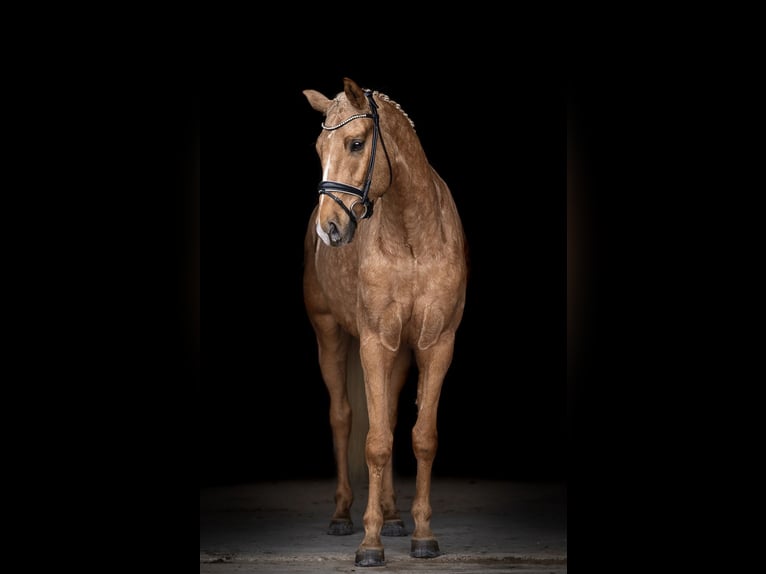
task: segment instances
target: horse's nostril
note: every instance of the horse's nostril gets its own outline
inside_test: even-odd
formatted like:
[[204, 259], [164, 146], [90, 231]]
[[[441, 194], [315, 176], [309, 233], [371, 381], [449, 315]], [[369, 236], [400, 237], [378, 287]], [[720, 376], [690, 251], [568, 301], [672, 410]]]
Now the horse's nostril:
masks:
[[328, 223], [328, 234], [333, 245], [337, 244], [340, 240], [341, 236], [336, 224], [333, 222]]

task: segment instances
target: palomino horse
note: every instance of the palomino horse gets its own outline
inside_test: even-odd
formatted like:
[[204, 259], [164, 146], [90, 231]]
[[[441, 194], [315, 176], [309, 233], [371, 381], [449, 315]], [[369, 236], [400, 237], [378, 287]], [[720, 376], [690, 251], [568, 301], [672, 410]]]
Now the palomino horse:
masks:
[[368, 500], [363, 519], [365, 535], [354, 556], [357, 566], [383, 566], [385, 562], [381, 535], [407, 535], [397, 507], [392, 474], [392, 446], [399, 394], [407, 378], [413, 355], [418, 369], [417, 419], [412, 431], [412, 446], [417, 461], [416, 490], [411, 510], [414, 521], [410, 555], [428, 559], [441, 553], [430, 525], [431, 513], [430, 495], [432, 466], [437, 448], [437, 409], [444, 378], [453, 356], [456, 331], [463, 315], [467, 280], [466, 244], [461, 221], [448, 187], [429, 163], [410, 119], [394, 101], [378, 91], [364, 90], [346, 77], [343, 91], [331, 100], [315, 90], [303, 91], [312, 108], [325, 115], [316, 146], [323, 170], [318, 203], [311, 215], [305, 240], [304, 296], [307, 313], [316, 335], [321, 373], [330, 396], [330, 419], [337, 470], [336, 505], [328, 533], [338, 535], [354, 533], [349, 510], [353, 501], [350, 477], [349, 445], [352, 415], [347, 385], [354, 385], [347, 359], [360, 360], [369, 421], [364, 452], [369, 480]]

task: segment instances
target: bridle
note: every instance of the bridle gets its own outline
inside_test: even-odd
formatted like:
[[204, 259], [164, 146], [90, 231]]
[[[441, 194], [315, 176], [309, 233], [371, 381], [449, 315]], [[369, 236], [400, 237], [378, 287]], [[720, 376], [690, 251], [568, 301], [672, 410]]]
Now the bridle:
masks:
[[389, 183], [392, 176], [391, 163], [380, 130], [379, 124], [378, 105], [374, 102], [372, 91], [366, 88], [364, 91], [370, 105], [371, 113], [355, 114], [333, 126], [327, 126], [322, 121], [322, 129], [329, 131], [333, 131], [356, 119], [369, 118], [373, 119], [373, 142], [365, 180], [362, 188], [357, 187], [334, 181], [328, 180], [320, 182], [318, 189], [319, 195], [326, 195], [339, 204], [348, 215], [352, 222], [356, 225], [357, 219], [352, 210], [360, 201], [355, 201], [349, 209], [332, 191], [354, 195], [360, 198], [364, 211], [360, 218], [363, 219], [371, 217], [373, 210], [373, 205], [368, 196], [371, 184], [376, 152], [377, 143], [379, 135], [389, 168]]

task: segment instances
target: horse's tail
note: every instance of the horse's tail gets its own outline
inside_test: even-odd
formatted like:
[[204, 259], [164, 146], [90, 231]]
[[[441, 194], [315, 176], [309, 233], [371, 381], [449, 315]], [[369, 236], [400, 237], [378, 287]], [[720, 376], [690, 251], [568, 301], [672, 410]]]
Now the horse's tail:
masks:
[[347, 358], [347, 372], [346, 379], [348, 396], [352, 414], [348, 453], [349, 469], [349, 476], [352, 484], [366, 485], [368, 480], [368, 471], [366, 463], [365, 451], [366, 439], [369, 427], [369, 423], [364, 379], [360, 356], [359, 339], [352, 337]]

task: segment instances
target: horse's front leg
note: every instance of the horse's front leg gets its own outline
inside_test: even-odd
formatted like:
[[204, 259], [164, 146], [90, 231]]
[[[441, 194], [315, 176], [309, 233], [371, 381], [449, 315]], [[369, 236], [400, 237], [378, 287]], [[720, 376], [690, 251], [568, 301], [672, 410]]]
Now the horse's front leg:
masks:
[[[384, 518], [381, 534], [385, 536], [406, 536], [408, 533], [401, 518], [396, 503], [396, 493], [393, 478], [393, 456], [385, 467], [383, 477], [381, 506]], [[392, 434], [394, 433], [397, 421], [399, 397], [402, 389], [406, 382], [411, 364], [411, 353], [409, 349], [400, 349], [393, 366], [391, 378], [391, 388], [389, 404], [389, 422]]]
[[333, 535], [349, 535], [353, 533], [353, 525], [350, 514], [350, 508], [353, 502], [353, 495], [349, 477], [348, 448], [352, 414], [348, 398], [346, 382], [347, 356], [351, 337], [343, 331], [328, 313], [312, 317], [312, 322], [315, 330], [318, 346], [320, 370], [330, 397], [330, 423], [332, 431], [337, 480], [335, 496], [335, 510], [330, 522], [327, 533]]
[[412, 431], [412, 440], [414, 453], [417, 460], [416, 489], [411, 511], [415, 525], [411, 541], [411, 556], [419, 558], [431, 558], [440, 555], [439, 545], [431, 529], [430, 522], [432, 511], [430, 500], [432, 466], [438, 446], [437, 421], [437, 409], [443, 381], [452, 359], [454, 346], [454, 335], [442, 334], [437, 343], [426, 350], [416, 350], [416, 359], [419, 373], [417, 397], [418, 416]]
[[386, 468], [390, 465], [393, 443], [393, 434], [390, 422], [390, 402], [393, 398], [390, 383], [393, 367], [397, 353], [382, 346], [374, 335], [370, 337], [360, 337], [360, 353], [365, 374], [365, 387], [368, 407], [369, 427], [365, 452], [369, 475], [368, 503], [363, 518], [365, 535], [356, 552], [355, 563], [359, 566], [381, 566], [385, 564], [384, 550], [381, 538], [381, 532], [384, 521], [382, 503], [384, 490], [383, 485]]

